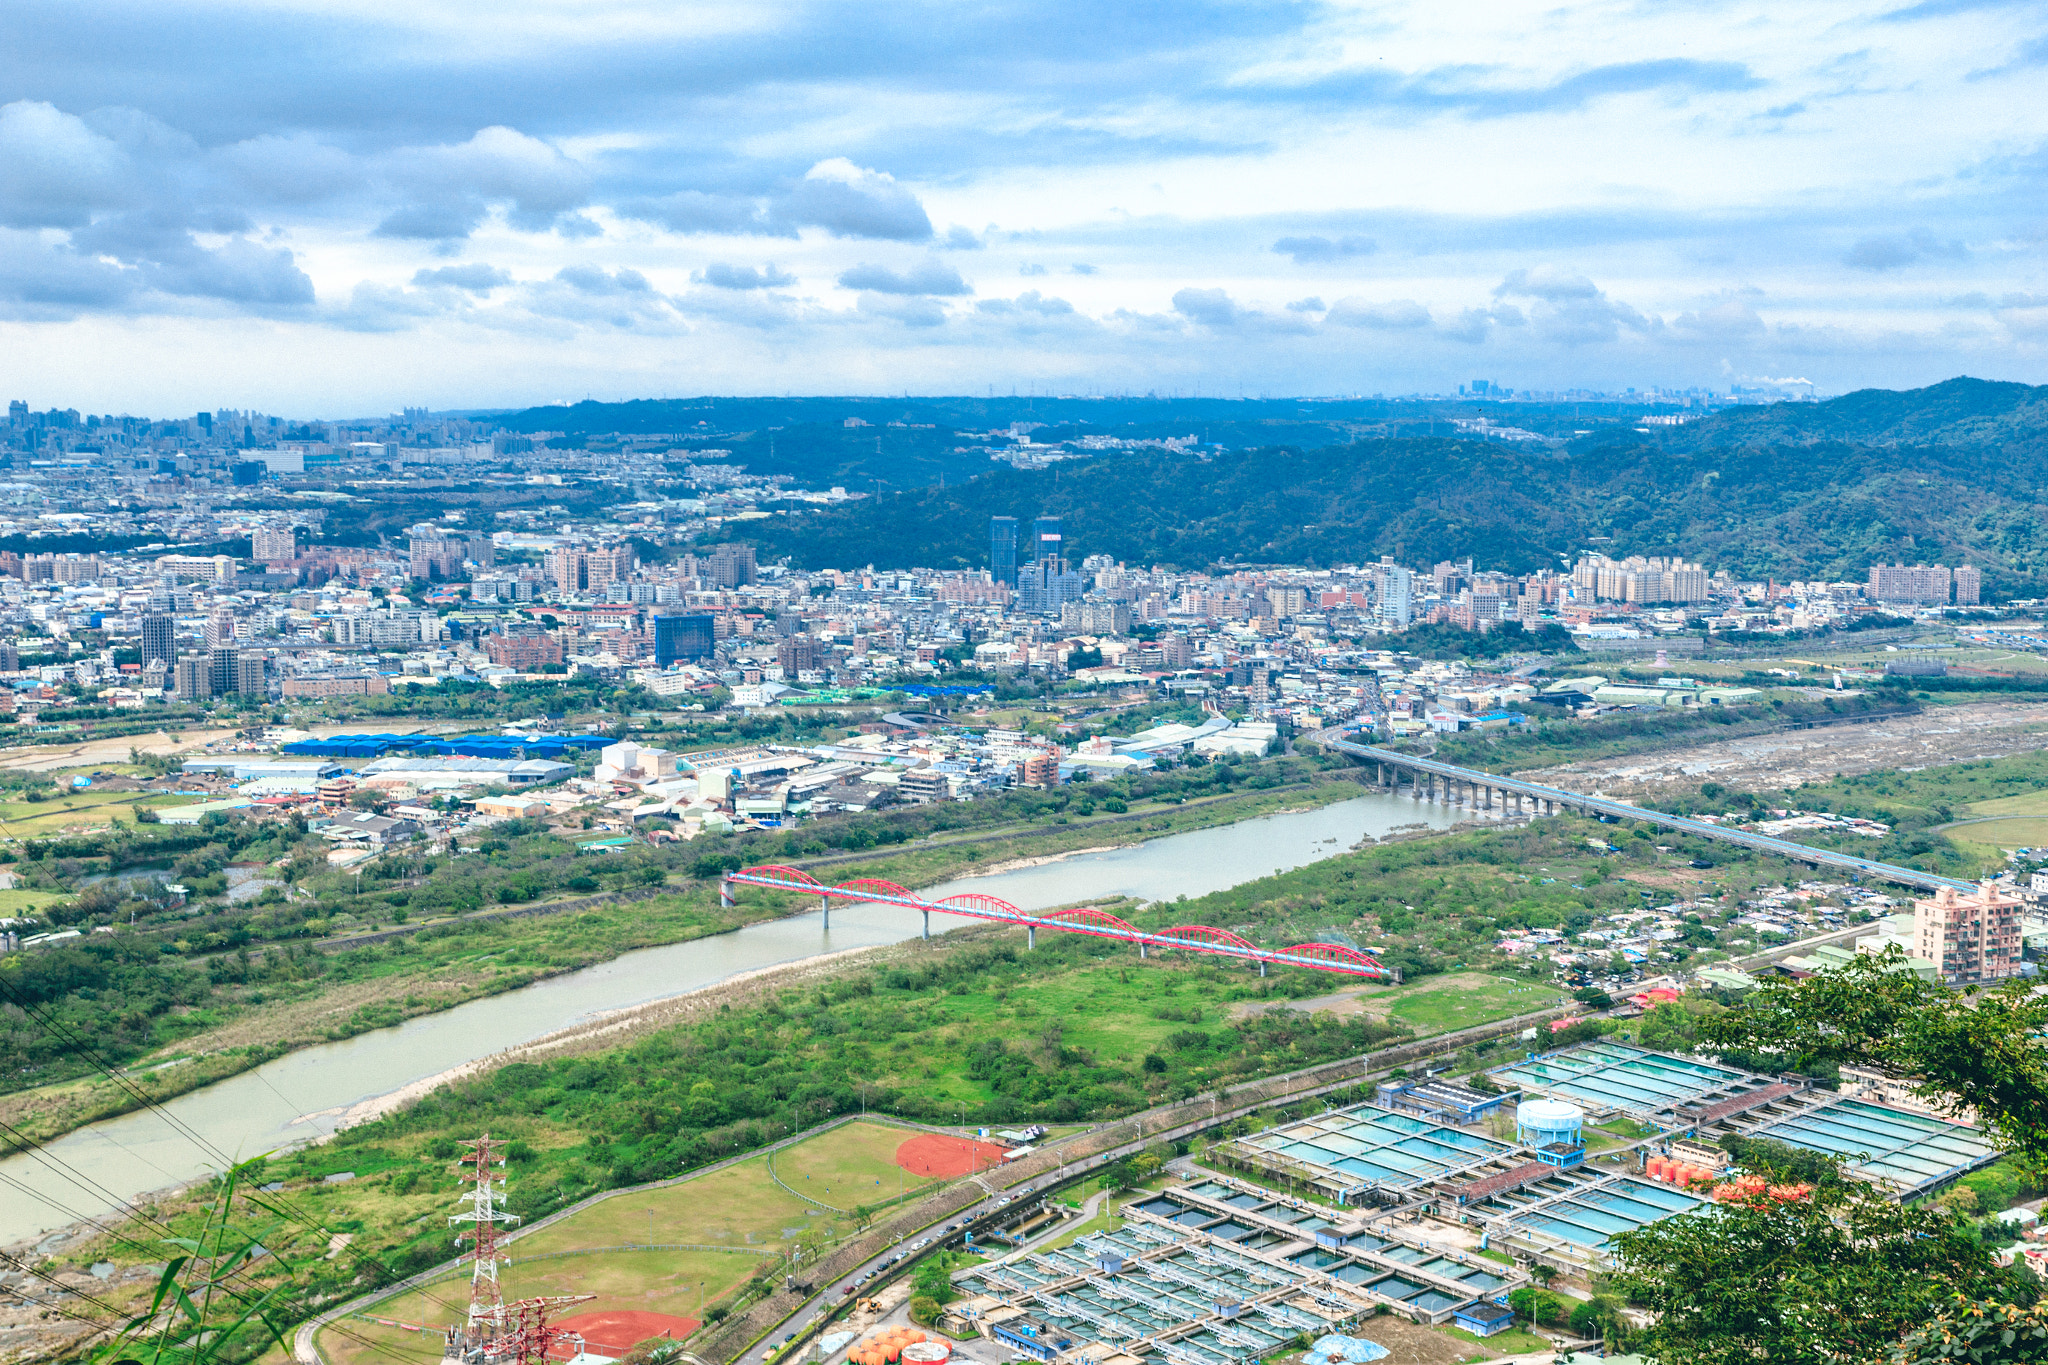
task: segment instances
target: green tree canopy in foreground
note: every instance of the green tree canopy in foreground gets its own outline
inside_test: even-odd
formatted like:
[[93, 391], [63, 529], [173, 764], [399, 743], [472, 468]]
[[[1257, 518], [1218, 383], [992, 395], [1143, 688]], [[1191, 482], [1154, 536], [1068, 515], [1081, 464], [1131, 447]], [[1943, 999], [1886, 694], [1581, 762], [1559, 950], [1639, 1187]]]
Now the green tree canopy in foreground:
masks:
[[1749, 1198], [1642, 1227], [1614, 1239], [1625, 1266], [1618, 1280], [1629, 1295], [1660, 1315], [1634, 1346], [1661, 1365], [1829, 1365], [1886, 1360], [1894, 1346], [1959, 1295], [1971, 1302], [2030, 1302], [2029, 1272], [1999, 1268], [1966, 1224], [1944, 1208], [1899, 1206], [1865, 1184], [1846, 1182], [1810, 1190], [1803, 1197], [1779, 1198], [1764, 1190]]
[[1699, 1038], [1716, 1049], [1880, 1067], [1918, 1080], [1917, 1093], [1938, 1108], [1971, 1107], [1994, 1140], [2031, 1165], [2048, 1164], [2048, 1002], [2032, 996], [2030, 983], [2017, 980], [1995, 988], [1954, 991], [1903, 971], [1903, 955], [1895, 947], [1882, 957], [1863, 955], [1843, 967], [1799, 982], [1764, 981], [1741, 1008], [1699, 1020]]
[[[2028, 1271], [1997, 1267], [1990, 1251], [1955, 1210], [1937, 1205], [1900, 1206], [1862, 1181], [1825, 1180], [1815, 1185], [1770, 1188], [1618, 1236], [1619, 1286], [1659, 1315], [1635, 1346], [1661, 1365], [1838, 1365], [1842, 1362], [2048, 1361], [2048, 1327], [2035, 1307], [2041, 1285]], [[1699, 1019], [1700, 1039], [1722, 1049], [1878, 1066], [1919, 1080], [1919, 1093], [1941, 1107], [1973, 1106], [1995, 1140], [2029, 1165], [2048, 1159], [2048, 1009], [2019, 984], [1958, 993], [1902, 973], [1897, 950], [1795, 983], [1766, 981], [1741, 1008]], [[1740, 1155], [1773, 1179], [1795, 1174], [1774, 1167], [1767, 1147]]]

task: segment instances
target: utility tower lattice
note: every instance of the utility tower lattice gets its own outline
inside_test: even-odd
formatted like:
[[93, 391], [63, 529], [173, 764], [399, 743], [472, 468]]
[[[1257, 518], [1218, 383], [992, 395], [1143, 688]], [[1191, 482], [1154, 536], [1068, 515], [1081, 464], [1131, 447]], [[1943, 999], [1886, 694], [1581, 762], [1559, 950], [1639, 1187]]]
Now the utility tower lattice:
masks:
[[449, 1216], [452, 1224], [473, 1223], [471, 1230], [458, 1234], [456, 1241], [472, 1243], [469, 1257], [473, 1262], [472, 1284], [465, 1333], [466, 1340], [472, 1347], [498, 1341], [507, 1334], [506, 1310], [498, 1276], [498, 1265], [502, 1258], [500, 1226], [519, 1222], [519, 1217], [502, 1210], [499, 1202], [504, 1194], [502, 1177], [494, 1181], [492, 1167], [504, 1167], [503, 1142], [494, 1142], [487, 1134], [469, 1143], [463, 1161], [461, 1178], [472, 1183], [472, 1188], [460, 1197], [471, 1205], [469, 1211]]
[[576, 1355], [581, 1355], [586, 1344], [580, 1334], [553, 1326], [549, 1319], [564, 1307], [594, 1300], [596, 1295], [566, 1295], [538, 1297], [514, 1302], [507, 1311], [511, 1329], [500, 1343], [493, 1357], [517, 1365], [542, 1365], [549, 1360], [551, 1350], [572, 1340], [577, 1345]]

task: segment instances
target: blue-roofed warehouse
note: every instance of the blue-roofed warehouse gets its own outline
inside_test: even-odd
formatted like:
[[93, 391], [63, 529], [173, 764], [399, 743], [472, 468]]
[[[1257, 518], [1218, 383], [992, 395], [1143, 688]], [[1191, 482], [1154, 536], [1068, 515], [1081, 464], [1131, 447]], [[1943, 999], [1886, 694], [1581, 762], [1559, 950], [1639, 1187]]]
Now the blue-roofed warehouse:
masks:
[[416, 755], [506, 759], [529, 758], [561, 758], [572, 751], [598, 751], [613, 741], [601, 735], [542, 735], [526, 736], [488, 735], [440, 736], [409, 734], [340, 734], [328, 737], [302, 740], [282, 746], [281, 753], [297, 757], [375, 758], [398, 752]]

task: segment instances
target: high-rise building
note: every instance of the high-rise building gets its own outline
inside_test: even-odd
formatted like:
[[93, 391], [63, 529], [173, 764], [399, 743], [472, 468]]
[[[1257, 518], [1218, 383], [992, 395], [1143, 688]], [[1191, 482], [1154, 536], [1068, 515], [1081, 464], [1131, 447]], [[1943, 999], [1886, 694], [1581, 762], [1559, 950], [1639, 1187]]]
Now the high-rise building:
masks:
[[1966, 564], [1957, 567], [1953, 574], [1955, 594], [1955, 604], [1959, 606], [1981, 604], [1982, 572], [1973, 566]]
[[1414, 575], [1409, 569], [1383, 561], [1376, 571], [1376, 613], [1378, 622], [1382, 628], [1395, 631], [1406, 630], [1413, 621]]
[[709, 557], [709, 575], [716, 588], [729, 589], [748, 585], [755, 581], [757, 572], [754, 550], [751, 545], [727, 544], [714, 547]]
[[1032, 560], [1059, 559], [1063, 557], [1063, 541], [1060, 517], [1040, 517], [1034, 520], [1033, 527]]
[[714, 618], [708, 615], [671, 615], [655, 617], [653, 621], [656, 665], [664, 669], [676, 663], [699, 663], [714, 656], [716, 635]]
[[213, 696], [211, 660], [206, 656], [194, 655], [175, 660], [174, 693], [177, 700], [184, 701], [203, 700]]
[[251, 559], [255, 561], [267, 563], [296, 558], [296, 541], [294, 531], [289, 527], [262, 527], [252, 533]]
[[808, 634], [790, 636], [777, 646], [777, 661], [787, 677], [792, 677], [801, 672], [815, 670], [819, 665], [819, 653], [816, 639]]
[[1266, 588], [1265, 595], [1273, 616], [1282, 618], [1303, 615], [1307, 609], [1307, 597], [1305, 589], [1298, 586], [1274, 585]]
[[1099, 598], [1064, 601], [1060, 610], [1061, 629], [1079, 634], [1121, 636], [1130, 634], [1131, 615], [1128, 603]]
[[233, 647], [236, 637], [235, 619], [229, 610], [218, 609], [209, 614], [204, 630], [204, 644], [209, 651]]
[[484, 640], [486, 653], [492, 665], [532, 672], [544, 666], [563, 664], [565, 656], [561, 641], [555, 636], [536, 632], [493, 633]]
[[1015, 588], [1018, 584], [1018, 541], [1019, 524], [1017, 518], [1005, 516], [991, 517], [990, 528], [990, 553], [991, 575], [994, 581]]
[[1874, 602], [1922, 605], [1943, 605], [1950, 601], [1953, 578], [1951, 571], [1943, 566], [1907, 566], [1896, 564], [1888, 566], [1871, 566], [1866, 590], [1866, 596]]
[[1710, 575], [1700, 566], [1677, 558], [1648, 558], [1635, 555], [1619, 562], [1600, 554], [1583, 557], [1574, 567], [1572, 581], [1581, 592], [1601, 600], [1641, 603], [1688, 603], [1708, 600]]
[[635, 557], [630, 544], [621, 544], [587, 551], [584, 556], [584, 586], [594, 592], [615, 583], [621, 583], [633, 576]]
[[414, 537], [409, 541], [410, 578], [423, 581], [459, 579], [463, 574], [468, 543], [465, 539], [442, 537]]
[[239, 693], [241, 680], [239, 651], [230, 646], [212, 647], [207, 655], [209, 692], [216, 696]]
[[145, 612], [141, 618], [140, 643], [140, 663], [146, 667], [153, 661], [168, 665], [176, 661], [175, 638], [175, 618], [170, 612]]
[[1934, 963], [1943, 979], [1951, 985], [2003, 980], [2019, 974], [2021, 959], [2021, 897], [1987, 880], [1971, 893], [1944, 888], [1931, 897], [1914, 901], [1915, 955]]
[[1020, 570], [1016, 608], [1020, 613], [1053, 616], [1058, 616], [1066, 604], [1082, 596], [1083, 580], [1079, 573], [1068, 571], [1056, 552], [1037, 559]]

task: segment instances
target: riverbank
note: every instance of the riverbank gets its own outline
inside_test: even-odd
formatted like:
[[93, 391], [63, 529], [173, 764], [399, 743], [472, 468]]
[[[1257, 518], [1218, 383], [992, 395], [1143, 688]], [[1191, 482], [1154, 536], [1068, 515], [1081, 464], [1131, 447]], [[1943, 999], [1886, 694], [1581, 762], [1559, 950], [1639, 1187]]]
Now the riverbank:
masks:
[[[119, 1084], [102, 1077], [0, 1095], [0, 1120], [39, 1143], [204, 1088], [314, 1046], [355, 1038], [602, 964], [641, 949], [697, 942], [812, 908], [774, 893], [748, 893], [731, 909], [718, 907], [714, 883], [693, 881], [639, 900], [574, 898], [555, 911], [545, 904], [386, 927], [320, 946], [361, 975], [328, 988], [309, 980], [299, 992], [233, 1012], [215, 1028], [186, 1038], [133, 1064]], [[1341, 770], [1318, 780], [1106, 815], [804, 861], [837, 881], [857, 876], [883, 877], [913, 888], [1053, 861], [1356, 798], [1360, 785]]]

